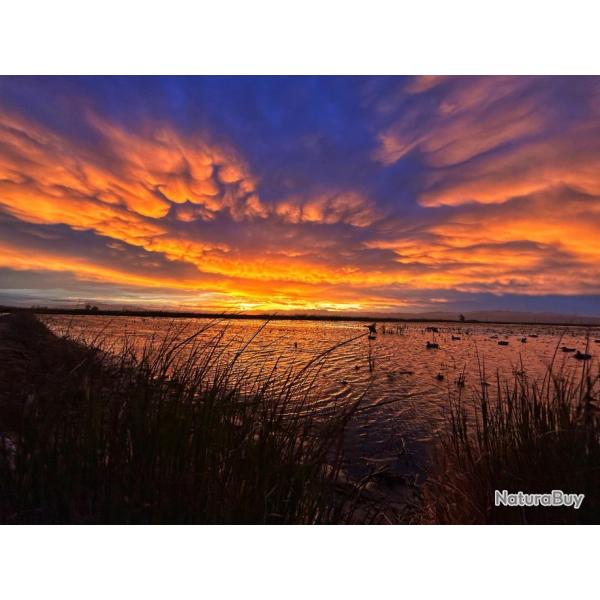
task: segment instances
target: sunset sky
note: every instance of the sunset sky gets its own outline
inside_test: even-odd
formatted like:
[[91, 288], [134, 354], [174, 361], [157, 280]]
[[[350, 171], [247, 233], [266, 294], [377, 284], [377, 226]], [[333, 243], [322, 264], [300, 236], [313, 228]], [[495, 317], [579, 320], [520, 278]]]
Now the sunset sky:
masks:
[[502, 309], [600, 315], [600, 78], [588, 77], [294, 77], [12, 78], [0, 78], [0, 303], [59, 306], [91, 301], [104, 305], [217, 310], [383, 312], [455, 311]]

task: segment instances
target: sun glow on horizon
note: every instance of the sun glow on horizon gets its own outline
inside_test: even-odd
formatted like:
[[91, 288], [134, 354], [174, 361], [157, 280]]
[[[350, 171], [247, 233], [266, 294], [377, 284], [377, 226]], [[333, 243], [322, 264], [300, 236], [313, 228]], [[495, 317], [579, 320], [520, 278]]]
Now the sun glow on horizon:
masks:
[[[226, 85], [203, 77], [191, 83], [172, 78], [166, 83], [157, 81], [146, 105], [132, 103], [128, 112], [104, 103], [110, 81], [94, 85], [73, 78], [80, 95], [62, 90], [60, 81], [0, 79], [0, 269], [4, 274], [0, 298], [58, 302], [85, 297], [112, 303], [233, 311], [321, 311], [345, 313], [475, 307], [492, 298], [516, 308], [542, 298], [600, 298], [600, 78], [458, 78], [400, 78], [387, 89], [377, 77], [347, 83], [324, 77], [315, 89], [297, 82], [269, 82], [269, 94], [253, 94], [253, 80], [238, 82], [246, 91], [238, 98]], [[231, 106], [206, 98], [201, 105], [211, 119], [191, 107], [189, 115], [165, 111], [163, 99], [172, 94], [194, 97], [205, 86], [229, 99]], [[283, 85], [303, 94], [307, 104], [296, 106], [293, 93], [281, 100]], [[241, 97], [251, 98], [257, 113], [245, 112]], [[132, 87], [110, 89], [125, 102]], [[39, 108], [42, 97], [55, 111], [52, 118]], [[333, 106], [327, 121], [319, 118], [321, 106]]]

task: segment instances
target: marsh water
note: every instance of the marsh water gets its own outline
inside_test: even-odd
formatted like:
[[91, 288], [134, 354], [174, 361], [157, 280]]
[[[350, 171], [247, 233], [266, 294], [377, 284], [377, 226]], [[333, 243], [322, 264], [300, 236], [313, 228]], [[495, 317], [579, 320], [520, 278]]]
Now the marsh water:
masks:
[[[203, 319], [174, 319], [138, 317], [77, 316], [46, 316], [44, 320], [53, 332], [119, 349], [126, 339], [138, 351], [153, 340], [157, 342], [169, 334], [182, 340], [202, 329], [198, 338], [209, 344], [217, 340], [224, 357], [233, 358], [241, 348], [245, 348], [236, 362], [236, 370], [253, 376], [270, 373], [282, 378], [317, 359], [318, 367], [311, 371], [316, 408], [320, 410], [339, 402], [350, 403], [361, 399], [361, 409], [349, 426], [347, 438], [348, 452], [356, 469], [364, 469], [370, 464], [390, 464], [398, 473], [417, 473], [422, 468], [426, 450], [441, 423], [451, 397], [460, 394], [468, 400], [476, 395], [483, 381], [488, 384], [492, 394], [498, 383], [510, 385], [516, 376], [541, 381], [552, 363], [553, 370], [577, 377], [584, 365], [597, 371], [600, 348], [600, 330], [581, 327], [463, 323], [377, 323], [377, 334], [369, 336], [364, 321], [276, 320], [266, 323], [256, 320], [234, 319], [213, 322]], [[573, 352], [561, 352], [562, 346], [593, 354], [591, 362], [576, 360]], [[427, 348], [427, 342], [438, 344], [438, 348]]]

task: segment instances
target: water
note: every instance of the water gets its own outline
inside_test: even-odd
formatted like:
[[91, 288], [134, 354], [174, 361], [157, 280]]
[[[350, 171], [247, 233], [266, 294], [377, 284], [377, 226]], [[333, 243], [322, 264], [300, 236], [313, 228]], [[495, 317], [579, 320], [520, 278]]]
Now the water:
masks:
[[[511, 382], [516, 374], [524, 371], [530, 380], [542, 380], [550, 363], [555, 370], [578, 376], [584, 363], [557, 349], [561, 345], [584, 351], [589, 337], [589, 351], [593, 356], [592, 367], [597, 373], [600, 345], [593, 342], [600, 337], [600, 329], [590, 330], [580, 327], [435, 323], [377, 324], [378, 333], [372, 341], [367, 338], [365, 323], [354, 321], [272, 321], [267, 324], [245, 349], [235, 368], [251, 375], [271, 370], [277, 364], [276, 373], [287, 373], [288, 369], [299, 369], [324, 352], [357, 336], [361, 337], [334, 349], [322, 359], [315, 382], [319, 392], [318, 408], [326, 408], [336, 402], [352, 402], [362, 398], [361, 410], [349, 427], [347, 448], [354, 470], [359, 473], [370, 465], [388, 464], [399, 473], [416, 473], [422, 468], [428, 445], [442, 421], [450, 396], [459, 392], [469, 398], [480, 388], [481, 372], [492, 394], [498, 377], [501, 382]], [[175, 320], [143, 317], [69, 316], [48, 316], [43, 319], [53, 331], [89, 341], [99, 339], [118, 348], [126, 336], [139, 349], [153, 338], [159, 340], [177, 328], [181, 340], [211, 323], [204, 319]], [[233, 357], [265, 323], [255, 320], [229, 320], [214, 323], [198, 337], [207, 341], [218, 336], [225, 356]], [[437, 342], [439, 349], [426, 349], [427, 342]], [[464, 379], [464, 389], [456, 384], [459, 379]]]

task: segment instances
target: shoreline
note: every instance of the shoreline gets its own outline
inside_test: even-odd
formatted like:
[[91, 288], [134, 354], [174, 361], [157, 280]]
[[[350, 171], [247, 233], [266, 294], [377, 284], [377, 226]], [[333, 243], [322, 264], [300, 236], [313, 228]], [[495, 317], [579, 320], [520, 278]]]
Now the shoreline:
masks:
[[600, 323], [580, 323], [537, 321], [514, 321], [466, 319], [462, 321], [455, 319], [412, 318], [351, 315], [296, 315], [261, 313], [254, 314], [242, 313], [222, 313], [175, 311], [119, 310], [105, 309], [92, 310], [82, 309], [25, 308], [10, 306], [0, 306], [0, 314], [16, 314], [20, 313], [36, 315], [102, 316], [185, 319], [255, 320], [264, 321], [302, 321], [331, 322], [365, 322], [388, 323], [443, 323], [461, 325], [499, 325], [532, 326], [574, 327], [586, 329], [600, 329]]

